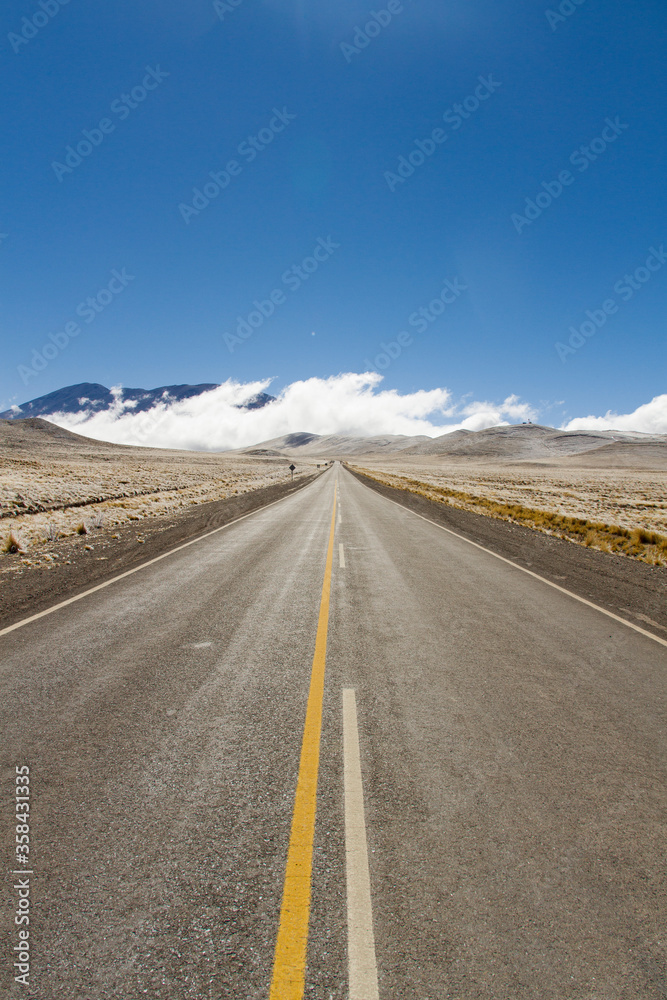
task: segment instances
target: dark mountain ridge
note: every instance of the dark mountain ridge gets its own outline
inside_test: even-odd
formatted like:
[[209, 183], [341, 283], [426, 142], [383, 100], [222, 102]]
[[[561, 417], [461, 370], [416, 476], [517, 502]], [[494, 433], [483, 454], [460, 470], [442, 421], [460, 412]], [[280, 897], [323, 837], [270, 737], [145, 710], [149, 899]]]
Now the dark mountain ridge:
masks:
[[[73, 413], [87, 412], [92, 414], [108, 410], [119, 403], [135, 402], [132, 412], [141, 412], [149, 410], [160, 402], [172, 403], [199, 396], [219, 387], [216, 383], [170, 385], [148, 390], [141, 388], [122, 388], [114, 392], [102, 384], [85, 382], [65, 387], [36, 398], [0, 413], [0, 418], [10, 420], [51, 416], [57, 413]], [[265, 393], [260, 393], [239, 408], [246, 409], [257, 409], [273, 401], [274, 397]]]

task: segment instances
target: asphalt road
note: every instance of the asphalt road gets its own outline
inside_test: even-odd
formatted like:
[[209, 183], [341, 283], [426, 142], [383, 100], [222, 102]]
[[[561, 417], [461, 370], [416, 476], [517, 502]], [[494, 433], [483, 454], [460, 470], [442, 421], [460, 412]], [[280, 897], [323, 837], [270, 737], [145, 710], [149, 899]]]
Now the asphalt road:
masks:
[[[363, 858], [367, 849], [373, 937], [357, 912], [350, 924], [374, 948], [379, 1000], [624, 1000], [667, 996], [665, 849], [667, 648], [392, 503], [336, 466], [303, 490], [0, 638], [3, 806], [2, 839], [6, 871], [15, 870], [13, 794], [16, 766], [30, 767], [30, 988], [12, 982], [17, 876], [7, 875], [3, 895], [1, 996], [49, 1000], [269, 998], [315, 643], [321, 612], [336, 479], [338, 484], [322, 721], [305, 994], [323, 1000], [348, 998], [348, 965], [348, 892], [364, 903]], [[359, 861], [358, 891], [348, 879]]]

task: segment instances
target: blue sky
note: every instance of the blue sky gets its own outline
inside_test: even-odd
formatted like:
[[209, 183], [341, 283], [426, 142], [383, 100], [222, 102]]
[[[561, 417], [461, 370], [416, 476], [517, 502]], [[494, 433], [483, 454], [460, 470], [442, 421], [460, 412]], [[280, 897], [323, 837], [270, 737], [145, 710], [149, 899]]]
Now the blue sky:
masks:
[[[667, 297], [665, 142], [667, 10], [661, 0], [564, 0], [560, 4], [511, 0], [394, 0], [369, 5], [353, 0], [218, 0], [121, 0], [103, 5], [9, 0], [2, 10], [5, 193], [0, 205], [3, 358], [0, 399], [4, 407], [80, 381], [137, 386], [275, 378], [271, 392], [299, 380], [376, 369], [385, 376], [381, 387], [407, 394], [446, 387], [454, 400], [502, 400], [513, 393], [531, 405], [541, 422], [557, 424], [585, 414], [629, 413], [665, 390], [664, 328]], [[238, 322], [253, 313], [253, 335], [239, 337]], [[44, 367], [33, 359], [50, 343]]]

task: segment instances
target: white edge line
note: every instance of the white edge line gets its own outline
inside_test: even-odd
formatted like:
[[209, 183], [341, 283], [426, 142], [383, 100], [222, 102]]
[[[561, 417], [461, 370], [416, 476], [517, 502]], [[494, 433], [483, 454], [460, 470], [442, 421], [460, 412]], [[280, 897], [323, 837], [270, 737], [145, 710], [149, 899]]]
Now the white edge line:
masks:
[[120, 580], [125, 578], [219, 532], [253, 515], [265, 510], [278, 503], [282, 502], [298, 490], [292, 490], [289, 494], [238, 517], [224, 525], [203, 534], [139, 565], [83, 592], [27, 618], [21, 620], [0, 630], [0, 637], [9, 633], [78, 601], [91, 594], [101, 590]]
[[344, 546], [342, 542], [339, 545], [339, 564], [340, 568], [345, 568], [346, 566], [344, 550]]
[[343, 730], [346, 868], [348, 935], [349, 1000], [379, 1000], [375, 946], [373, 926], [369, 868], [362, 779], [359, 746], [355, 689], [343, 689]]
[[[403, 510], [450, 534], [530, 576], [535, 579], [595, 610], [666, 647], [667, 641], [596, 604], [510, 560], [450, 529], [414, 511], [400, 503], [379, 493], [379, 496]], [[378, 485], [389, 485], [380, 483]]]

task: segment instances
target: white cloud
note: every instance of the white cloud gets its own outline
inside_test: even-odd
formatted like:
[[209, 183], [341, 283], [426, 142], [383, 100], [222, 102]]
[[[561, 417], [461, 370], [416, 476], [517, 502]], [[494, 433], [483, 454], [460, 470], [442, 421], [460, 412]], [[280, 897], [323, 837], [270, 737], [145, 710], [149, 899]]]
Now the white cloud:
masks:
[[[518, 419], [530, 419], [535, 415], [529, 406], [511, 395], [501, 403], [473, 402], [462, 405], [455, 404], [448, 389], [421, 390], [403, 395], [394, 390], [379, 390], [382, 375], [375, 373], [347, 373], [327, 378], [313, 378], [289, 384], [273, 403], [254, 411], [237, 408], [270, 386], [271, 379], [243, 384], [229, 380], [214, 390], [186, 400], [161, 402], [147, 412], [133, 412], [131, 403], [121, 402], [118, 386], [113, 389], [114, 401], [110, 409], [99, 413], [88, 411], [77, 414], [54, 414], [50, 419], [62, 426], [93, 438], [120, 443], [197, 450], [224, 450], [247, 446], [294, 432], [349, 435], [422, 434], [432, 437], [461, 428], [475, 430]], [[459, 418], [456, 423], [443, 422], [442, 417]]]
[[566, 430], [614, 430], [655, 434], [667, 434], [667, 394], [662, 394], [653, 398], [650, 402], [640, 406], [630, 414], [619, 414], [609, 411], [603, 416], [591, 416], [572, 419], [562, 428]]
[[520, 420], [525, 421], [532, 420], [537, 416], [534, 410], [528, 403], [521, 403], [518, 396], [512, 394], [500, 404], [492, 404], [488, 402], [473, 402], [464, 406], [461, 411], [465, 415], [465, 419], [456, 427], [452, 427], [451, 430], [462, 428], [474, 431], [502, 424], [512, 420]]

